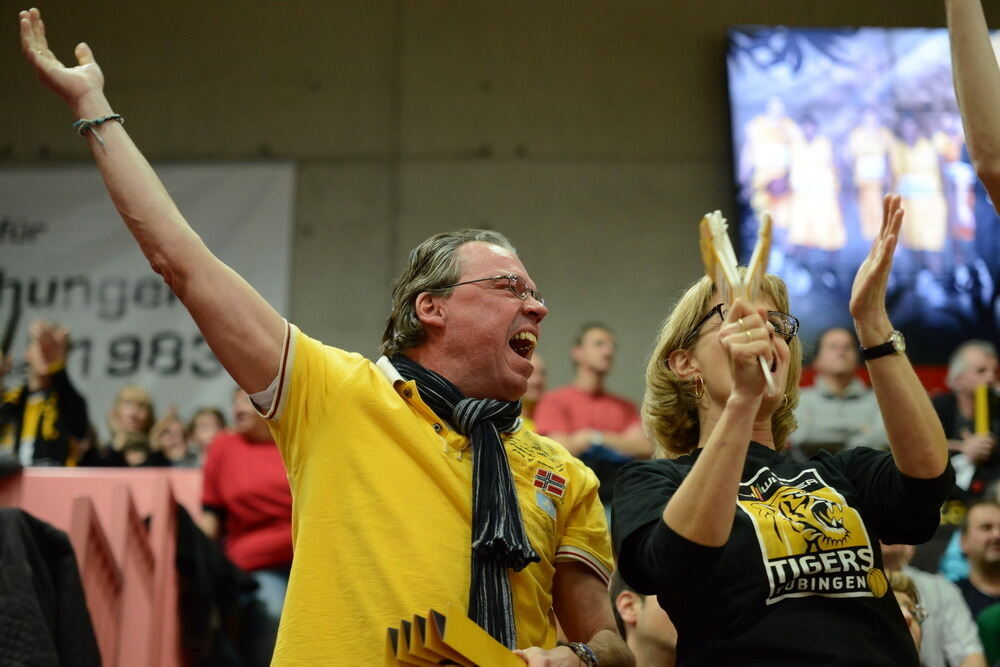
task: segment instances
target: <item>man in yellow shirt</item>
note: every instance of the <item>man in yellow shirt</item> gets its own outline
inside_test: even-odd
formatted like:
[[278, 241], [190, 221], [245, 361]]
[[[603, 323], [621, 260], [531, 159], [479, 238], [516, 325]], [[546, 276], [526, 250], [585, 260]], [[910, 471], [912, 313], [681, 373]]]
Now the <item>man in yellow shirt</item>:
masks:
[[[249, 285], [211, 253], [181, 215], [103, 95], [103, 75], [86, 44], [76, 46], [77, 67], [65, 68], [49, 49], [38, 10], [20, 13], [22, 49], [41, 79], [71, 106], [120, 214], [146, 256], [188, 310], [222, 364], [271, 421], [292, 487], [294, 556], [274, 665], [380, 665], [386, 626], [453, 602], [468, 606], [470, 616], [531, 665], [629, 665], [632, 657], [615, 630], [606, 585], [612, 558], [595, 478], [560, 446], [520, 427], [518, 398], [524, 393], [541, 322], [547, 312], [535, 285], [509, 243], [498, 233], [470, 230], [431, 237], [411, 253], [409, 265], [394, 287], [392, 311], [382, 346], [384, 357], [375, 363], [310, 339], [288, 323]], [[571, 645], [556, 646], [556, 616]]]

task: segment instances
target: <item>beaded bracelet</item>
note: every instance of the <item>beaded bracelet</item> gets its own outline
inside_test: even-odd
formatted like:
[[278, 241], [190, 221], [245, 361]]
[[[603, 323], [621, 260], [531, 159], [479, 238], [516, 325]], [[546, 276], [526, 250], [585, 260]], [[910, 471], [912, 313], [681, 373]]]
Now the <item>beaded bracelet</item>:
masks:
[[586, 667], [599, 667], [599, 662], [597, 656], [587, 644], [579, 642], [570, 642], [569, 646]]
[[80, 135], [84, 135], [87, 131], [91, 131], [102, 147], [105, 143], [97, 131], [97, 127], [108, 121], [117, 121], [122, 124], [126, 123], [124, 117], [119, 114], [112, 114], [93, 119], [80, 119], [74, 122], [73, 126]]

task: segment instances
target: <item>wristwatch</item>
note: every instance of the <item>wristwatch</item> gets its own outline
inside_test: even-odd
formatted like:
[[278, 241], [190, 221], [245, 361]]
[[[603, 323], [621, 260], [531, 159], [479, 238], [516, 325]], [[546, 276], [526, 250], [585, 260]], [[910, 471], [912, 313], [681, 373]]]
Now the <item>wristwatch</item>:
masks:
[[599, 661], [596, 655], [593, 651], [587, 644], [578, 642], [572, 642], [568, 644], [569, 648], [573, 651], [585, 667], [599, 667]]
[[869, 361], [893, 354], [904, 354], [906, 349], [905, 340], [902, 333], [895, 329], [890, 335], [888, 341], [882, 344], [867, 348], [860, 347], [860, 354], [863, 360]]

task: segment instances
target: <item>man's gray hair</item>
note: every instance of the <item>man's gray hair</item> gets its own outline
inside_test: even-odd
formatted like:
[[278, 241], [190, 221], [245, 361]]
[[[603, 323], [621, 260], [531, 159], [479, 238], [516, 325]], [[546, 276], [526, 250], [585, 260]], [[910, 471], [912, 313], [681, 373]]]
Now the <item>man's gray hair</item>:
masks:
[[951, 388], [956, 378], [966, 370], [968, 365], [966, 357], [966, 352], [971, 349], [978, 349], [990, 357], [997, 358], [998, 356], [996, 347], [989, 341], [978, 339], [973, 339], [961, 344], [952, 354], [949, 360], [946, 382], [947, 386]]
[[392, 296], [392, 309], [382, 338], [381, 353], [388, 356], [422, 344], [426, 338], [426, 332], [416, 313], [415, 300], [420, 293], [431, 291], [447, 295], [450, 291], [441, 287], [459, 282], [462, 271], [461, 263], [456, 252], [462, 245], [472, 242], [483, 242], [498, 246], [516, 254], [515, 248], [503, 234], [491, 230], [473, 229], [464, 229], [435, 235], [427, 239], [410, 252], [407, 269], [394, 282]]

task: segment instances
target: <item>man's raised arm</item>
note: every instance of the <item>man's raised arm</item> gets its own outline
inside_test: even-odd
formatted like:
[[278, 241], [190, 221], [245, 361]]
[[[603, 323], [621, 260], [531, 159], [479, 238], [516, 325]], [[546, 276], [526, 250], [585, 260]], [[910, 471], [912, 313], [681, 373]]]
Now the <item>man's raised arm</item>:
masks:
[[[165, 281], [185, 306], [218, 359], [240, 386], [251, 394], [266, 388], [278, 372], [285, 329], [283, 319], [245, 280], [216, 257], [187, 223], [147, 161], [126, 133], [120, 122], [110, 120], [84, 133], [115, 206], [152, 267]], [[89, 47], [81, 42], [74, 51], [78, 66], [65, 67], [48, 47], [44, 26], [38, 9], [20, 12], [21, 49], [41, 80], [64, 100], [79, 119], [100, 119], [116, 113], [103, 93], [104, 77]]]
[[970, 155], [978, 175], [983, 182], [995, 206], [1000, 205], [1000, 68], [990, 40], [985, 18], [980, 0], [945, 0], [949, 29], [955, 86]]

